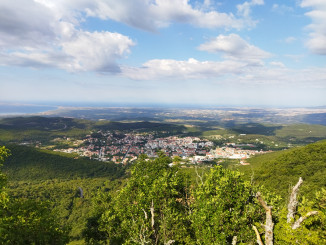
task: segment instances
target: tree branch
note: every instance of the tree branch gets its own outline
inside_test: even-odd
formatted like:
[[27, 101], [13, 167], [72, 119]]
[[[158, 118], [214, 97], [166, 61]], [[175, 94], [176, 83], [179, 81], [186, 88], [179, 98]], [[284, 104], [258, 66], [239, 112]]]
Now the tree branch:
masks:
[[237, 236], [233, 236], [232, 243], [232, 245], [236, 245], [237, 241]]
[[267, 203], [262, 199], [261, 194], [260, 192], [257, 192], [256, 197], [265, 210], [266, 214], [265, 231], [265, 239], [266, 245], [273, 245], [273, 230], [274, 224], [272, 218], [272, 207], [267, 205]]
[[170, 240], [166, 243], [164, 244], [166, 245], [170, 245], [174, 243], [176, 241], [174, 240]]
[[291, 223], [291, 220], [294, 220], [296, 211], [297, 209], [298, 203], [297, 199], [297, 195], [299, 190], [299, 188], [303, 182], [303, 179], [300, 177], [298, 182], [297, 183], [293, 188], [291, 193], [288, 205], [287, 223]]
[[292, 226], [293, 231], [294, 230], [300, 227], [303, 221], [307, 219], [307, 218], [311, 216], [319, 214], [318, 213], [318, 211], [310, 211], [312, 212], [308, 212], [305, 216], [301, 217], [296, 221], [294, 223]]
[[[200, 180], [202, 185], [203, 185], [202, 175], [201, 177], [199, 174], [197, 168], [197, 166], [195, 166], [195, 171]], [[198, 184], [198, 183], [197, 182], [197, 184]]]
[[145, 217], [145, 219], [149, 219], [148, 218], [147, 212], [143, 209], [142, 209], [144, 213]]
[[258, 245], [264, 245], [262, 241], [259, 233], [256, 227], [256, 226], [253, 225], [253, 229], [255, 232], [257, 239], [257, 241]]
[[153, 231], [154, 229], [154, 223], [155, 225], [154, 216], [155, 218], [154, 207], [153, 201], [152, 199], [152, 204], [150, 209], [151, 215], [151, 224]]

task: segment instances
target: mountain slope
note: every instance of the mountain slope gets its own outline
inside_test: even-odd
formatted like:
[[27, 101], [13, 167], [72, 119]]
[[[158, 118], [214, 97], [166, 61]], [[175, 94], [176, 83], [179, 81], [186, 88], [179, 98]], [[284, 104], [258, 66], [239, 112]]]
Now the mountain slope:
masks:
[[253, 179], [260, 184], [264, 184], [269, 189], [285, 197], [289, 193], [289, 188], [297, 182], [299, 177], [303, 177], [304, 183], [301, 188], [301, 192], [306, 196], [312, 196], [315, 191], [320, 190], [320, 188], [326, 188], [326, 141], [321, 141], [306, 146], [284, 151], [276, 152], [271, 154], [261, 155], [250, 159], [250, 166], [243, 166], [240, 168], [248, 177], [253, 175]]

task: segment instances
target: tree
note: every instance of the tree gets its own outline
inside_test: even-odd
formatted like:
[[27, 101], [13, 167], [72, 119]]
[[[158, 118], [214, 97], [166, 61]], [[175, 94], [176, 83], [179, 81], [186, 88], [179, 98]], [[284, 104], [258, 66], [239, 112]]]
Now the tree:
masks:
[[[303, 198], [300, 203], [296, 199], [297, 193], [291, 194], [290, 203], [295, 203], [287, 208], [281, 206], [281, 197], [268, 191], [262, 186], [255, 187], [249, 182], [244, 180], [242, 175], [238, 172], [225, 169], [219, 166], [210, 169], [208, 173], [199, 176], [197, 168], [186, 169], [194, 171], [199, 179], [195, 185], [195, 180], [184, 174], [186, 170], [177, 166], [169, 167], [171, 159], [160, 152], [156, 160], [149, 160], [143, 155], [138, 162], [131, 167], [130, 177], [125, 186], [118, 191], [109, 194], [101, 192], [97, 196], [98, 207], [94, 216], [89, 220], [87, 228], [84, 233], [86, 240], [89, 244], [218, 244], [269, 244], [325, 244], [326, 225], [326, 191], [322, 189], [316, 196], [315, 200], [307, 200]], [[294, 214], [287, 223], [287, 212]], [[300, 185], [296, 185], [293, 190], [297, 191]], [[260, 235], [265, 233], [264, 238]], [[318, 215], [313, 211], [318, 211]]]
[[196, 238], [198, 244], [230, 244], [236, 240], [245, 243], [256, 240], [251, 228], [252, 224], [256, 221], [261, 220], [258, 206], [254, 199], [254, 191], [250, 183], [243, 180], [240, 173], [225, 169], [218, 165], [210, 171], [203, 182], [195, 189], [193, 199], [191, 219]]
[[39, 244], [50, 245], [65, 244], [69, 242], [68, 233], [68, 229], [61, 228], [57, 221], [48, 204], [44, 202], [38, 202], [34, 200], [27, 200], [19, 199], [14, 201], [10, 201], [8, 206], [3, 210], [0, 223], [0, 244]]
[[[4, 161], [10, 154], [9, 150], [4, 147], [5, 146], [0, 146], [0, 168], [2, 168]], [[6, 177], [2, 172], [1, 170], [0, 173], [0, 193], [2, 193], [6, 183]]]
[[159, 157], [154, 160], [146, 160], [145, 157], [141, 157], [140, 161], [132, 166], [131, 172], [131, 176], [126, 186], [119, 191], [116, 195], [112, 195], [111, 201], [107, 204], [107, 208], [99, 220], [99, 229], [106, 232], [107, 238], [111, 244], [171, 244], [175, 242], [189, 244], [191, 240], [191, 232], [188, 218], [187, 199], [187, 193], [185, 187], [185, 175], [180, 172], [178, 168], [168, 166], [172, 159], [159, 152]]

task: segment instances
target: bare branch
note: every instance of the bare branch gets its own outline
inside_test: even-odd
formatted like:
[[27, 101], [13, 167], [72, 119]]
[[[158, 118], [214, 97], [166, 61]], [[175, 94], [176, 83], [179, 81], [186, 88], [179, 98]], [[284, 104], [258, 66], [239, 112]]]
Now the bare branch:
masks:
[[268, 206], [266, 202], [262, 199], [261, 194], [262, 193], [258, 192], [256, 193], [256, 197], [265, 210], [266, 211], [268, 211], [272, 208]]
[[237, 236], [233, 236], [232, 243], [232, 245], [236, 245], [237, 241]]
[[299, 190], [299, 188], [303, 182], [303, 179], [300, 177], [298, 182], [297, 183], [293, 188], [290, 197], [288, 205], [287, 223], [290, 223], [292, 219], [293, 220], [294, 220], [296, 211], [297, 209], [298, 203], [297, 199], [297, 195]]
[[259, 245], [264, 245], [262, 241], [259, 233], [256, 227], [257, 226], [253, 226], [253, 229], [255, 232], [257, 240], [256, 240], [258, 244]]
[[148, 218], [147, 212], [143, 209], [142, 209], [144, 213], [145, 217], [145, 219], [149, 219]]
[[202, 186], [203, 184], [202, 176], [199, 175], [197, 168], [197, 166], [195, 166], [195, 171], [197, 175], [197, 177], [200, 179]]
[[272, 207], [267, 205], [267, 203], [262, 199], [261, 194], [260, 192], [257, 192], [256, 197], [265, 210], [266, 214], [265, 231], [265, 239], [266, 245], [273, 245], [273, 230], [274, 224], [272, 218]]
[[307, 219], [307, 218], [311, 216], [319, 214], [318, 213], [318, 211], [310, 211], [312, 212], [308, 212], [305, 216], [301, 217], [296, 221], [294, 223], [292, 226], [293, 231], [294, 230], [300, 227], [303, 221]]
[[174, 240], [170, 240], [166, 243], [164, 244], [166, 245], [170, 245], [174, 243], [176, 241]]
[[151, 224], [153, 230], [154, 228], [154, 223], [155, 225], [154, 216], [155, 218], [154, 207], [153, 201], [152, 199], [152, 204], [150, 209], [151, 215]]

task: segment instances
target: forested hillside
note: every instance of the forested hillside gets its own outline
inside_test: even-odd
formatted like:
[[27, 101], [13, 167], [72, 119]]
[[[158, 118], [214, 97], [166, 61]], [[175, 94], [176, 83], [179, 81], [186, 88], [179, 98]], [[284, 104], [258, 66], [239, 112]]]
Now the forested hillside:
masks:
[[[251, 159], [251, 165], [240, 168], [244, 175], [237, 171], [225, 169], [220, 166], [212, 168], [204, 166], [182, 168], [180, 164], [170, 167], [172, 159], [160, 153], [158, 159], [148, 160], [143, 156], [128, 169], [109, 163], [100, 162], [65, 154], [22, 146], [8, 145], [12, 156], [0, 158], [1, 162], [6, 158], [3, 170], [8, 176], [7, 189], [0, 189], [3, 198], [0, 206], [4, 211], [1, 225], [12, 235], [2, 239], [16, 239], [14, 229], [31, 234], [22, 240], [17, 240], [15, 244], [32, 244], [32, 241], [45, 241], [47, 237], [55, 236], [59, 239], [53, 244], [64, 244], [69, 240], [73, 244], [91, 244], [229, 244], [236, 241], [236, 244], [255, 244], [258, 238], [264, 242], [268, 241], [266, 228], [262, 224], [266, 223], [266, 211], [262, 203], [273, 206], [272, 213], [274, 244], [326, 244], [326, 194], [325, 185], [326, 141], [299, 148], [259, 156]], [[289, 194], [292, 188], [298, 181], [300, 175], [303, 179], [297, 200], [299, 205], [295, 207], [296, 214], [287, 222]], [[55, 229], [39, 230], [38, 235], [29, 230], [35, 227], [42, 227], [45, 221]], [[26, 222], [22, 223], [20, 217], [26, 217]], [[3, 206], [5, 200], [11, 205]], [[0, 185], [5, 186], [4, 177]], [[3, 157], [5, 152], [0, 152]]]
[[312, 144], [306, 146], [284, 151], [277, 152], [253, 157], [249, 160], [251, 165], [239, 167], [243, 171], [244, 171], [248, 178], [252, 178], [256, 183], [265, 185], [268, 189], [281, 195], [284, 197], [289, 193], [289, 188], [295, 184], [299, 177], [302, 177], [305, 182], [305, 186], [302, 186], [301, 193], [307, 196], [312, 197], [316, 191], [320, 191], [321, 188], [326, 188], [326, 140]]
[[9, 157], [4, 165], [4, 171], [10, 180], [21, 181], [36, 181], [56, 179], [64, 180], [80, 178], [100, 177], [115, 178], [121, 177], [123, 173], [122, 167], [116, 164], [108, 162], [103, 162], [92, 160], [72, 154], [68, 154], [46, 150], [42, 150], [30, 147], [14, 145], [9, 145], [8, 148], [11, 152], [11, 156]]
[[57, 137], [74, 137], [80, 139], [91, 133], [100, 130], [110, 130], [114, 131], [117, 130], [123, 132], [129, 132], [133, 131], [142, 132], [154, 131], [158, 134], [180, 134], [187, 128], [181, 125], [175, 125], [167, 123], [162, 123], [142, 121], [138, 122], [126, 122], [102, 121], [97, 121], [57, 117], [46, 117], [34, 116], [32, 117], [25, 117], [5, 118], [0, 120], [0, 143], [6, 144], [10, 143], [33, 142], [38, 141], [47, 144]]
[[51, 209], [55, 214], [57, 222], [63, 227], [68, 227], [70, 240], [82, 240], [82, 231], [85, 227], [87, 218], [89, 217], [93, 206], [92, 199], [99, 189], [109, 190], [121, 185], [123, 181], [124, 171], [124, 167], [111, 163], [105, 163], [93, 160], [89, 160], [84, 158], [78, 158], [74, 155], [42, 150], [24, 146], [8, 145], [11, 154], [5, 162], [3, 169], [8, 179], [8, 187], [7, 192], [12, 198], [22, 200], [37, 200], [42, 202], [46, 202], [46, 207]]

